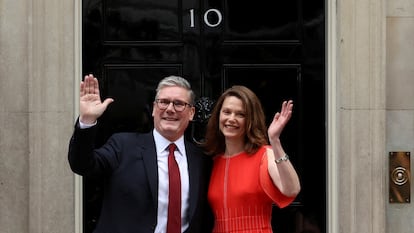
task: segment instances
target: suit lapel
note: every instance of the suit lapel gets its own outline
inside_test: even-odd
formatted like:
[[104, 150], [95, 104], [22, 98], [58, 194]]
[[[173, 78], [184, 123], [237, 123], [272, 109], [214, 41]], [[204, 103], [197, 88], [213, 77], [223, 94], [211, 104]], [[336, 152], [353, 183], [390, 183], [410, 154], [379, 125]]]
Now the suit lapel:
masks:
[[158, 172], [157, 157], [154, 139], [152, 133], [149, 133], [144, 135], [143, 140], [143, 144], [142, 142], [143, 148], [142, 155], [146, 172], [146, 174], [148, 178], [148, 182], [150, 186], [151, 191], [153, 200], [156, 206], [155, 206], [157, 209], [158, 199]]
[[201, 161], [195, 146], [187, 142], [185, 142], [186, 147], [187, 159], [188, 163], [189, 185], [189, 215], [190, 219], [192, 218], [196, 209], [198, 201], [199, 196], [200, 180], [200, 167], [201, 169], [200, 163]]

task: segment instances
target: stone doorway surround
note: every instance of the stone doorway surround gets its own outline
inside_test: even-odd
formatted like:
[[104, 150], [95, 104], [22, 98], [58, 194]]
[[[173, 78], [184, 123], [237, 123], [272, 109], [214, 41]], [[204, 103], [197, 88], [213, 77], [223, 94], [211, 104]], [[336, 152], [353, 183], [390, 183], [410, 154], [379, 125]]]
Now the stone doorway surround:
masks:
[[386, 185], [387, 172], [385, 168], [388, 163], [385, 146], [386, 102], [385, 69], [385, 1], [368, 0], [328, 1], [328, 70], [327, 74], [328, 136], [327, 146], [328, 170], [328, 232], [359, 232], [382, 233], [386, 232], [386, 203], [388, 196]]

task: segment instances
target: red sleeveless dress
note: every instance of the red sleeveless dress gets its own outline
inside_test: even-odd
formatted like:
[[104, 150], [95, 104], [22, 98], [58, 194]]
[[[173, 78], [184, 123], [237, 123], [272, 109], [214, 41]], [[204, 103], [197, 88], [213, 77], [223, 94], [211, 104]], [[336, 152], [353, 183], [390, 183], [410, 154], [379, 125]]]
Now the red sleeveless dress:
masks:
[[267, 146], [263, 146], [253, 155], [249, 155], [244, 152], [228, 158], [219, 155], [214, 158], [214, 164], [209, 187], [208, 196], [209, 201], [215, 216], [214, 233], [228, 233], [232, 232], [243, 233], [272, 233], [271, 222], [272, 203], [274, 203], [282, 208], [290, 204], [295, 198], [284, 196], [273, 183], [268, 172], [266, 150]]

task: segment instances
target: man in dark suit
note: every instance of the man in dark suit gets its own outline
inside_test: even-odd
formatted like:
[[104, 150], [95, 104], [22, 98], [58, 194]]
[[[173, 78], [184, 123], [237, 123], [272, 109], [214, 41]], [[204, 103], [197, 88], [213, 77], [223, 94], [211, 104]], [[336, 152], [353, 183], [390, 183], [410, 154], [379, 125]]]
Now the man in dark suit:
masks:
[[[91, 75], [87, 75], [80, 86], [80, 115], [75, 125], [74, 132], [70, 141], [68, 157], [71, 169], [79, 175], [98, 177], [104, 181], [105, 186], [101, 214], [94, 233], [175, 233], [182, 232], [193, 233], [208, 232], [211, 228], [211, 213], [206, 200], [211, 161], [199, 148], [184, 139], [184, 132], [195, 113], [194, 102], [194, 94], [189, 84], [185, 79], [175, 76], [169, 76], [160, 81], [157, 88], [152, 114], [154, 121], [154, 128], [152, 132], [147, 134], [131, 133], [119, 133], [112, 135], [108, 141], [100, 148], [94, 148], [98, 119], [114, 100], [110, 97], [101, 102], [99, 91], [99, 85], [97, 79]], [[172, 159], [178, 163], [178, 185], [169, 186], [169, 168]], [[168, 215], [170, 207], [178, 203], [178, 214], [174, 214], [178, 219], [178, 230], [174, 232], [167, 230], [171, 224], [173, 217]], [[168, 201], [175, 186], [180, 186], [178, 201]], [[171, 143], [175, 145], [173, 150], [169, 152], [168, 148]]]

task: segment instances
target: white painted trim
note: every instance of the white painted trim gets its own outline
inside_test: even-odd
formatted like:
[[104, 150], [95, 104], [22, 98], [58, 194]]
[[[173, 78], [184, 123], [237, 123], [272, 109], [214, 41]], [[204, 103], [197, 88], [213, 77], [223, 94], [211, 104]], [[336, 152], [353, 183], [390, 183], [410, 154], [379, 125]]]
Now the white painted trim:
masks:
[[[74, 90], [73, 97], [74, 95], [74, 109], [73, 111], [75, 120], [79, 114], [79, 99], [80, 83], [82, 76], [82, 0], [75, 0], [74, 3], [74, 60], [75, 73], [73, 90]], [[75, 204], [74, 202], [75, 218], [75, 233], [83, 233], [83, 191], [82, 176], [74, 175], [75, 182], [74, 186]]]
[[75, 233], [83, 233], [83, 196], [82, 181], [82, 177], [77, 175], [75, 175]]
[[326, 87], [326, 100], [327, 132], [326, 143], [327, 147], [326, 156], [327, 162], [326, 167], [327, 175], [326, 179], [327, 201], [326, 199], [327, 207], [327, 217], [326, 222], [327, 232], [334, 233], [339, 232], [338, 211], [338, 184], [337, 180], [339, 179], [337, 160], [338, 162], [337, 141], [337, 126], [338, 119], [337, 110], [337, 85], [336, 81], [337, 77], [337, 29], [336, 12], [337, 6], [335, 0], [325, 0], [326, 9], [325, 16], [326, 24], [326, 75], [325, 79], [327, 84]]

